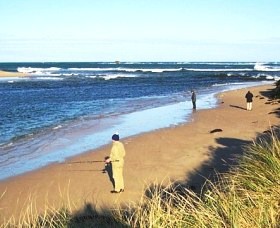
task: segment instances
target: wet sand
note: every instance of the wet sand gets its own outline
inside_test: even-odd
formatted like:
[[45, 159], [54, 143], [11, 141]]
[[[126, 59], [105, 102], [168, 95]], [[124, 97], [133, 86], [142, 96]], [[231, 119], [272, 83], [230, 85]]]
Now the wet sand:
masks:
[[158, 130], [122, 140], [126, 148], [125, 169], [124, 167], [125, 192], [118, 194], [110, 194], [113, 187], [107, 172], [103, 172], [104, 162], [78, 163], [82, 161], [102, 161], [110, 152], [111, 144], [97, 150], [91, 151], [75, 157], [64, 163], [55, 163], [44, 168], [2, 181], [0, 183], [0, 204], [1, 220], [8, 218], [13, 215], [17, 218], [26, 210], [40, 212], [50, 207], [57, 208], [71, 204], [71, 208], [82, 212], [89, 206], [98, 210], [109, 208], [114, 208], [120, 205], [126, 205], [139, 200], [147, 186], [157, 183], [179, 182], [195, 190], [199, 189], [202, 183], [215, 172], [226, 172], [231, 165], [235, 164], [236, 156], [241, 154], [242, 148], [251, 142], [260, 134], [271, 127], [279, 125], [279, 111], [275, 112], [280, 104], [269, 102], [269, 91], [275, 87], [273, 84], [249, 88], [254, 95], [253, 111], [246, 111], [245, 95], [248, 89], [244, 89], [227, 92], [218, 95], [219, 99], [219, 107], [209, 110], [201, 110], [194, 112], [190, 122], [179, 126]]

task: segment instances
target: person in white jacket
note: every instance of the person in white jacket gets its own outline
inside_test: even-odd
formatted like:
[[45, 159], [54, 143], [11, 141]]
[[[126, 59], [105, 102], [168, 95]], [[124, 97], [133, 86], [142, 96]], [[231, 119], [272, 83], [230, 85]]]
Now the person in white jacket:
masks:
[[112, 163], [112, 168], [114, 183], [114, 190], [110, 192], [112, 193], [117, 193], [124, 192], [124, 183], [123, 174], [124, 158], [126, 153], [125, 150], [124, 146], [119, 140], [119, 136], [118, 134], [114, 134], [112, 137], [113, 143], [112, 145], [110, 157], [105, 160], [106, 163]]

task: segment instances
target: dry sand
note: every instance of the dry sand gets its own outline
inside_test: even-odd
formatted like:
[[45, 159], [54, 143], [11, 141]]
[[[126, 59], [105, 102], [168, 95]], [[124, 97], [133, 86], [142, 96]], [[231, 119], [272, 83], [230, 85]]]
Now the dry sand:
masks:
[[17, 72], [12, 72], [4, 71], [0, 70], [0, 78], [3, 77], [21, 77], [28, 76], [28, 75], [23, 73]]
[[[222, 172], [227, 171], [228, 167], [236, 161], [235, 156], [241, 153], [243, 146], [251, 142], [260, 134], [274, 125], [279, 125], [279, 105], [270, 103], [267, 96], [274, 85], [263, 86], [250, 88], [254, 95], [253, 110], [247, 112], [244, 96], [248, 89], [231, 91], [219, 95], [220, 107], [209, 110], [200, 110], [193, 113], [191, 122], [175, 127], [159, 130], [122, 140], [126, 148], [127, 153], [124, 172], [125, 184], [125, 192], [118, 194], [109, 193], [113, 188], [107, 173], [103, 173], [104, 164], [100, 162], [94, 163], [54, 164], [39, 170], [5, 180], [0, 182], [0, 202], [0, 212], [2, 218], [22, 214], [26, 208], [39, 211], [44, 210], [45, 205], [57, 207], [70, 202], [76, 205], [76, 210], [84, 211], [89, 205], [97, 210], [104, 208], [113, 208], [119, 205], [128, 204], [139, 200], [145, 188], [151, 184], [172, 181], [178, 182], [197, 190], [205, 178], [217, 171]], [[111, 145], [107, 145], [98, 150], [92, 151], [73, 158], [67, 162], [101, 160], [110, 152]], [[222, 129], [222, 132], [209, 133], [215, 129]]]

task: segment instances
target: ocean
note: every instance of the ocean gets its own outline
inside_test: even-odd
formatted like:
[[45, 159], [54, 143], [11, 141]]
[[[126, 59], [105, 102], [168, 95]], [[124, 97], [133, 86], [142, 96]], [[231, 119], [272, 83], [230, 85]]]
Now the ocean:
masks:
[[190, 92], [193, 88], [197, 94], [197, 110], [212, 108], [217, 105], [216, 94], [223, 91], [270, 83], [280, 79], [280, 62], [265, 63], [247, 62], [52, 62], [40, 63], [18, 62], [16, 63], [0, 63], [0, 70], [28, 73], [29, 77], [15, 78], [4, 77], [0, 79], [0, 180], [27, 172], [55, 162], [63, 162], [65, 159], [105, 145], [111, 142], [111, 135], [116, 132], [123, 138], [159, 129], [183, 124], [191, 120], [192, 106], [190, 99]]

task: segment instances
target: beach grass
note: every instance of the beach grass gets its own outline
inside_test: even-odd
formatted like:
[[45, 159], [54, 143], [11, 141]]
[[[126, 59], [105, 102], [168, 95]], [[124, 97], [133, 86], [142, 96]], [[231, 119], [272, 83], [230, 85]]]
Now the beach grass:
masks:
[[148, 186], [140, 201], [125, 208], [118, 208], [102, 213], [97, 213], [97, 211], [91, 208], [87, 213], [79, 214], [70, 199], [69, 199], [59, 211], [50, 207], [38, 216], [35, 205], [31, 205], [27, 211], [21, 213], [20, 220], [10, 219], [1, 227], [210, 227], [277, 227], [280, 223], [280, 142], [276, 133], [270, 132], [257, 140], [245, 148], [243, 156], [239, 158], [239, 164], [228, 173], [220, 176], [216, 182], [207, 181], [199, 193], [172, 183], [166, 186], [156, 184]]
[[240, 158], [240, 162], [238, 166], [233, 168], [229, 173], [219, 177], [218, 182], [207, 182], [200, 195], [190, 190], [180, 188], [180, 186], [170, 186], [163, 188], [161, 186], [153, 187], [149, 197], [145, 196], [137, 207], [130, 210], [131, 217], [126, 217], [126, 221], [130, 223], [132, 227], [220, 227], [279, 227], [280, 221], [280, 201], [279, 197], [280, 189], [280, 142], [276, 135], [272, 133], [269, 138], [262, 139], [243, 149], [246, 153]]

